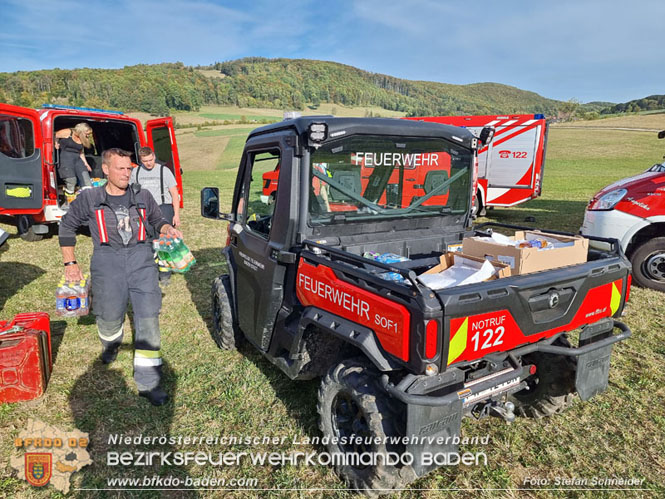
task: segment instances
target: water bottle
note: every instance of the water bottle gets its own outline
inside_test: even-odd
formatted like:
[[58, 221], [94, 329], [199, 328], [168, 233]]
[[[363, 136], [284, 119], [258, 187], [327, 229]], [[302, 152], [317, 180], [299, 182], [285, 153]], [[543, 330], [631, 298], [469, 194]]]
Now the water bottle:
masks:
[[90, 304], [89, 295], [90, 282], [87, 275], [84, 275], [84, 277], [75, 287], [79, 301], [79, 307], [77, 315], [80, 316], [88, 315], [89, 311]]
[[56, 297], [56, 314], [60, 316], [66, 317], [75, 315], [69, 309], [71, 306], [71, 302], [68, 301], [74, 296], [74, 291], [71, 289], [69, 287], [63, 278], [60, 282], [57, 288], [55, 293]]
[[[389, 264], [401, 262], [410, 260], [408, 258], [392, 253], [387, 253], [381, 254], [374, 252], [368, 251], [363, 254], [363, 257], [375, 260], [385, 264]], [[380, 277], [387, 280], [397, 281], [399, 282], [404, 280], [400, 273], [393, 272], [386, 272], [378, 275]]]

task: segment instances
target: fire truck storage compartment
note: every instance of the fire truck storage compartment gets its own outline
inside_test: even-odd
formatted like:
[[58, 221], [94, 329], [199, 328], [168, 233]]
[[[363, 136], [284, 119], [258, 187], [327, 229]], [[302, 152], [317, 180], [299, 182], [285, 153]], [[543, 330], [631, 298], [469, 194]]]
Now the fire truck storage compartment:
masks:
[[[91, 119], [79, 116], [59, 116], [54, 118], [53, 135], [59, 130], [67, 128], [73, 128], [79, 123], [86, 123], [92, 128], [93, 134], [92, 148], [85, 149], [86, 160], [93, 169], [90, 177], [104, 177], [101, 167], [101, 155], [104, 150], [112, 148], [120, 148], [132, 152], [132, 162], [137, 164], [137, 148], [140, 142], [136, 127], [133, 122], [124, 121]], [[58, 161], [58, 152], [54, 149], [56, 157]]]

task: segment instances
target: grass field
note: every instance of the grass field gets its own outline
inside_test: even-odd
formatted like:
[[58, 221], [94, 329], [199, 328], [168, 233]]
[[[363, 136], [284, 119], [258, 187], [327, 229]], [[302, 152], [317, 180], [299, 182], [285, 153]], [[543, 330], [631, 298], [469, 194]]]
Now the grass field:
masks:
[[[183, 232], [198, 261], [190, 273], [175, 276], [164, 294], [161, 321], [166, 387], [173, 400], [163, 408], [154, 408], [138, 397], [132, 379], [131, 335], [126, 335], [118, 360], [109, 368], [97, 360], [100, 348], [92, 318], [64, 319], [52, 316], [54, 371], [46, 394], [34, 402], [0, 405], [0, 497], [58, 497], [53, 488], [36, 489], [19, 480], [8, 465], [14, 439], [32, 417], [65, 430], [76, 428], [90, 433], [93, 464], [72, 476], [74, 497], [131, 497], [136, 491], [104, 491], [108, 478], [155, 476], [242, 478], [258, 479], [257, 488], [280, 490], [231, 492], [204, 490], [188, 494], [203, 497], [249, 496], [294, 497], [351, 497], [339, 479], [328, 466], [254, 465], [244, 462], [238, 466], [107, 466], [107, 451], [160, 451], [262, 452], [323, 451], [320, 446], [290, 442], [319, 435], [316, 410], [317, 381], [292, 382], [255, 351], [227, 352], [218, 350], [211, 338], [210, 282], [226, 268], [219, 251], [226, 238], [225, 224], [199, 217], [199, 190], [207, 185], [220, 187], [223, 210], [229, 208], [238, 160], [247, 131], [245, 127], [178, 132], [184, 172]], [[450, 466], [431, 473], [397, 496], [406, 498], [452, 496], [510, 497], [611, 496], [618, 492], [584, 490], [562, 491], [553, 486], [557, 479], [643, 478], [642, 490], [627, 493], [634, 497], [665, 495], [665, 302], [662, 294], [634, 287], [624, 320], [634, 332], [632, 338], [615, 346], [608, 390], [584, 404], [578, 400], [567, 412], [542, 421], [520, 419], [509, 425], [497, 419], [463, 422], [463, 436], [490, 436], [489, 445], [462, 446], [462, 451], [487, 453], [488, 466]], [[589, 196], [609, 182], [644, 170], [662, 157], [664, 141], [658, 142], [653, 132], [550, 128], [543, 196], [518, 208], [491, 210], [487, 220], [521, 224], [526, 216], [535, 216], [539, 227], [578, 231]], [[22, 311], [54, 311], [54, 291], [63, 271], [56, 237], [31, 244], [12, 236], [8, 249], [0, 254], [0, 319], [7, 319]], [[112, 446], [108, 440], [110, 434], [157, 436], [256, 436], [285, 437], [285, 443], [276, 445], [190, 446], [186, 445]], [[91, 249], [89, 240], [80, 236], [76, 257], [86, 268]], [[549, 481], [544, 491], [525, 491], [527, 478]], [[181, 497], [184, 492], [145, 491], [141, 497]], [[2, 228], [14, 234], [16, 228], [0, 223]], [[124, 331], [132, 331], [128, 320]]]
[[[283, 118], [283, 111], [294, 111], [290, 109], [282, 110], [259, 108], [243, 108], [235, 106], [202, 106], [199, 111], [175, 111], [172, 115], [176, 123], [183, 125], [197, 125], [212, 121], [239, 120], [243, 117], [249, 120], [264, 120], [268, 119], [278, 121]], [[405, 113], [387, 110], [373, 106], [361, 107], [350, 107], [339, 104], [322, 103], [317, 107], [309, 106], [302, 110], [295, 110], [304, 115], [331, 115], [349, 117], [363, 117], [371, 113], [375, 116], [388, 117], [403, 117]], [[146, 113], [134, 112], [129, 114], [144, 121], [155, 117]]]

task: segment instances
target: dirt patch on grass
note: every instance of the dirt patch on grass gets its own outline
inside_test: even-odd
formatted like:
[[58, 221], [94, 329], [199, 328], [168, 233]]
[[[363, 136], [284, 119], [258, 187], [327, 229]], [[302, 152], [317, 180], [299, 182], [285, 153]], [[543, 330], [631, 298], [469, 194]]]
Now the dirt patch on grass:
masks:
[[179, 153], [183, 170], [191, 171], [196, 170], [214, 170], [219, 163], [229, 141], [229, 137], [198, 137], [191, 133], [177, 135]]

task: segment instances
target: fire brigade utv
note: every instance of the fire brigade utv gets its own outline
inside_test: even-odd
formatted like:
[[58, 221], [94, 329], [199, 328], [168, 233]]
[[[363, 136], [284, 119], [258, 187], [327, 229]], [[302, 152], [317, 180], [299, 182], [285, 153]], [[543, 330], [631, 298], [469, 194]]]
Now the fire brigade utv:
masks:
[[[607, 388], [612, 344], [630, 337], [630, 330], [619, 321], [629, 289], [629, 265], [616, 243], [607, 251], [589, 251], [585, 263], [435, 290], [424, 285], [418, 275], [437, 265], [448, 249], [474, 233], [469, 227], [478, 149], [492, 138], [488, 128], [477, 137], [463, 128], [440, 124], [392, 119], [303, 117], [259, 128], [249, 135], [239, 168], [230, 213], [219, 213], [219, 189], [208, 187], [201, 191], [202, 216], [228, 220], [228, 241], [223, 251], [229, 272], [216, 278], [212, 286], [213, 336], [219, 347], [229, 350], [246, 340], [293, 380], [323, 376], [318, 396], [320, 429], [340, 474], [357, 490], [396, 489], [437, 467], [430, 457], [457, 453], [462, 417], [499, 416], [510, 422], [517, 415], [540, 417], [560, 412], [572, 403], [574, 391], [584, 401]], [[445, 164], [429, 181], [424, 196], [404, 201], [401, 188], [409, 164]], [[279, 162], [279, 184], [273, 204], [261, 203], [263, 173], [274, 170]], [[370, 178], [363, 182], [357, 157], [373, 161]], [[396, 263], [383, 263], [370, 255], [389, 253], [407, 257]], [[360, 456], [406, 456], [396, 464], [381, 460], [361, 461]], [[580, 329], [577, 346], [568, 341], [567, 333]], [[490, 226], [476, 228], [475, 234], [490, 234]], [[385, 189], [397, 177], [397, 188]]]
[[173, 172], [177, 182], [182, 205], [182, 186], [180, 166], [172, 118], [159, 118], [147, 121], [145, 134], [140, 120], [126, 115], [121, 112], [68, 106], [46, 105], [37, 110], [0, 103], [0, 215], [13, 216], [20, 236], [25, 240], [36, 241], [49, 233], [49, 225], [54, 226], [66, 212], [65, 198], [58, 175], [59, 151], [54, 147], [56, 131], [84, 122], [92, 128], [92, 147], [83, 150], [88, 163], [92, 168], [91, 177], [104, 177], [101, 168], [101, 154], [105, 149], [117, 147], [133, 152], [132, 161], [138, 164], [138, 149], [146, 145], [152, 147], [158, 160]]

